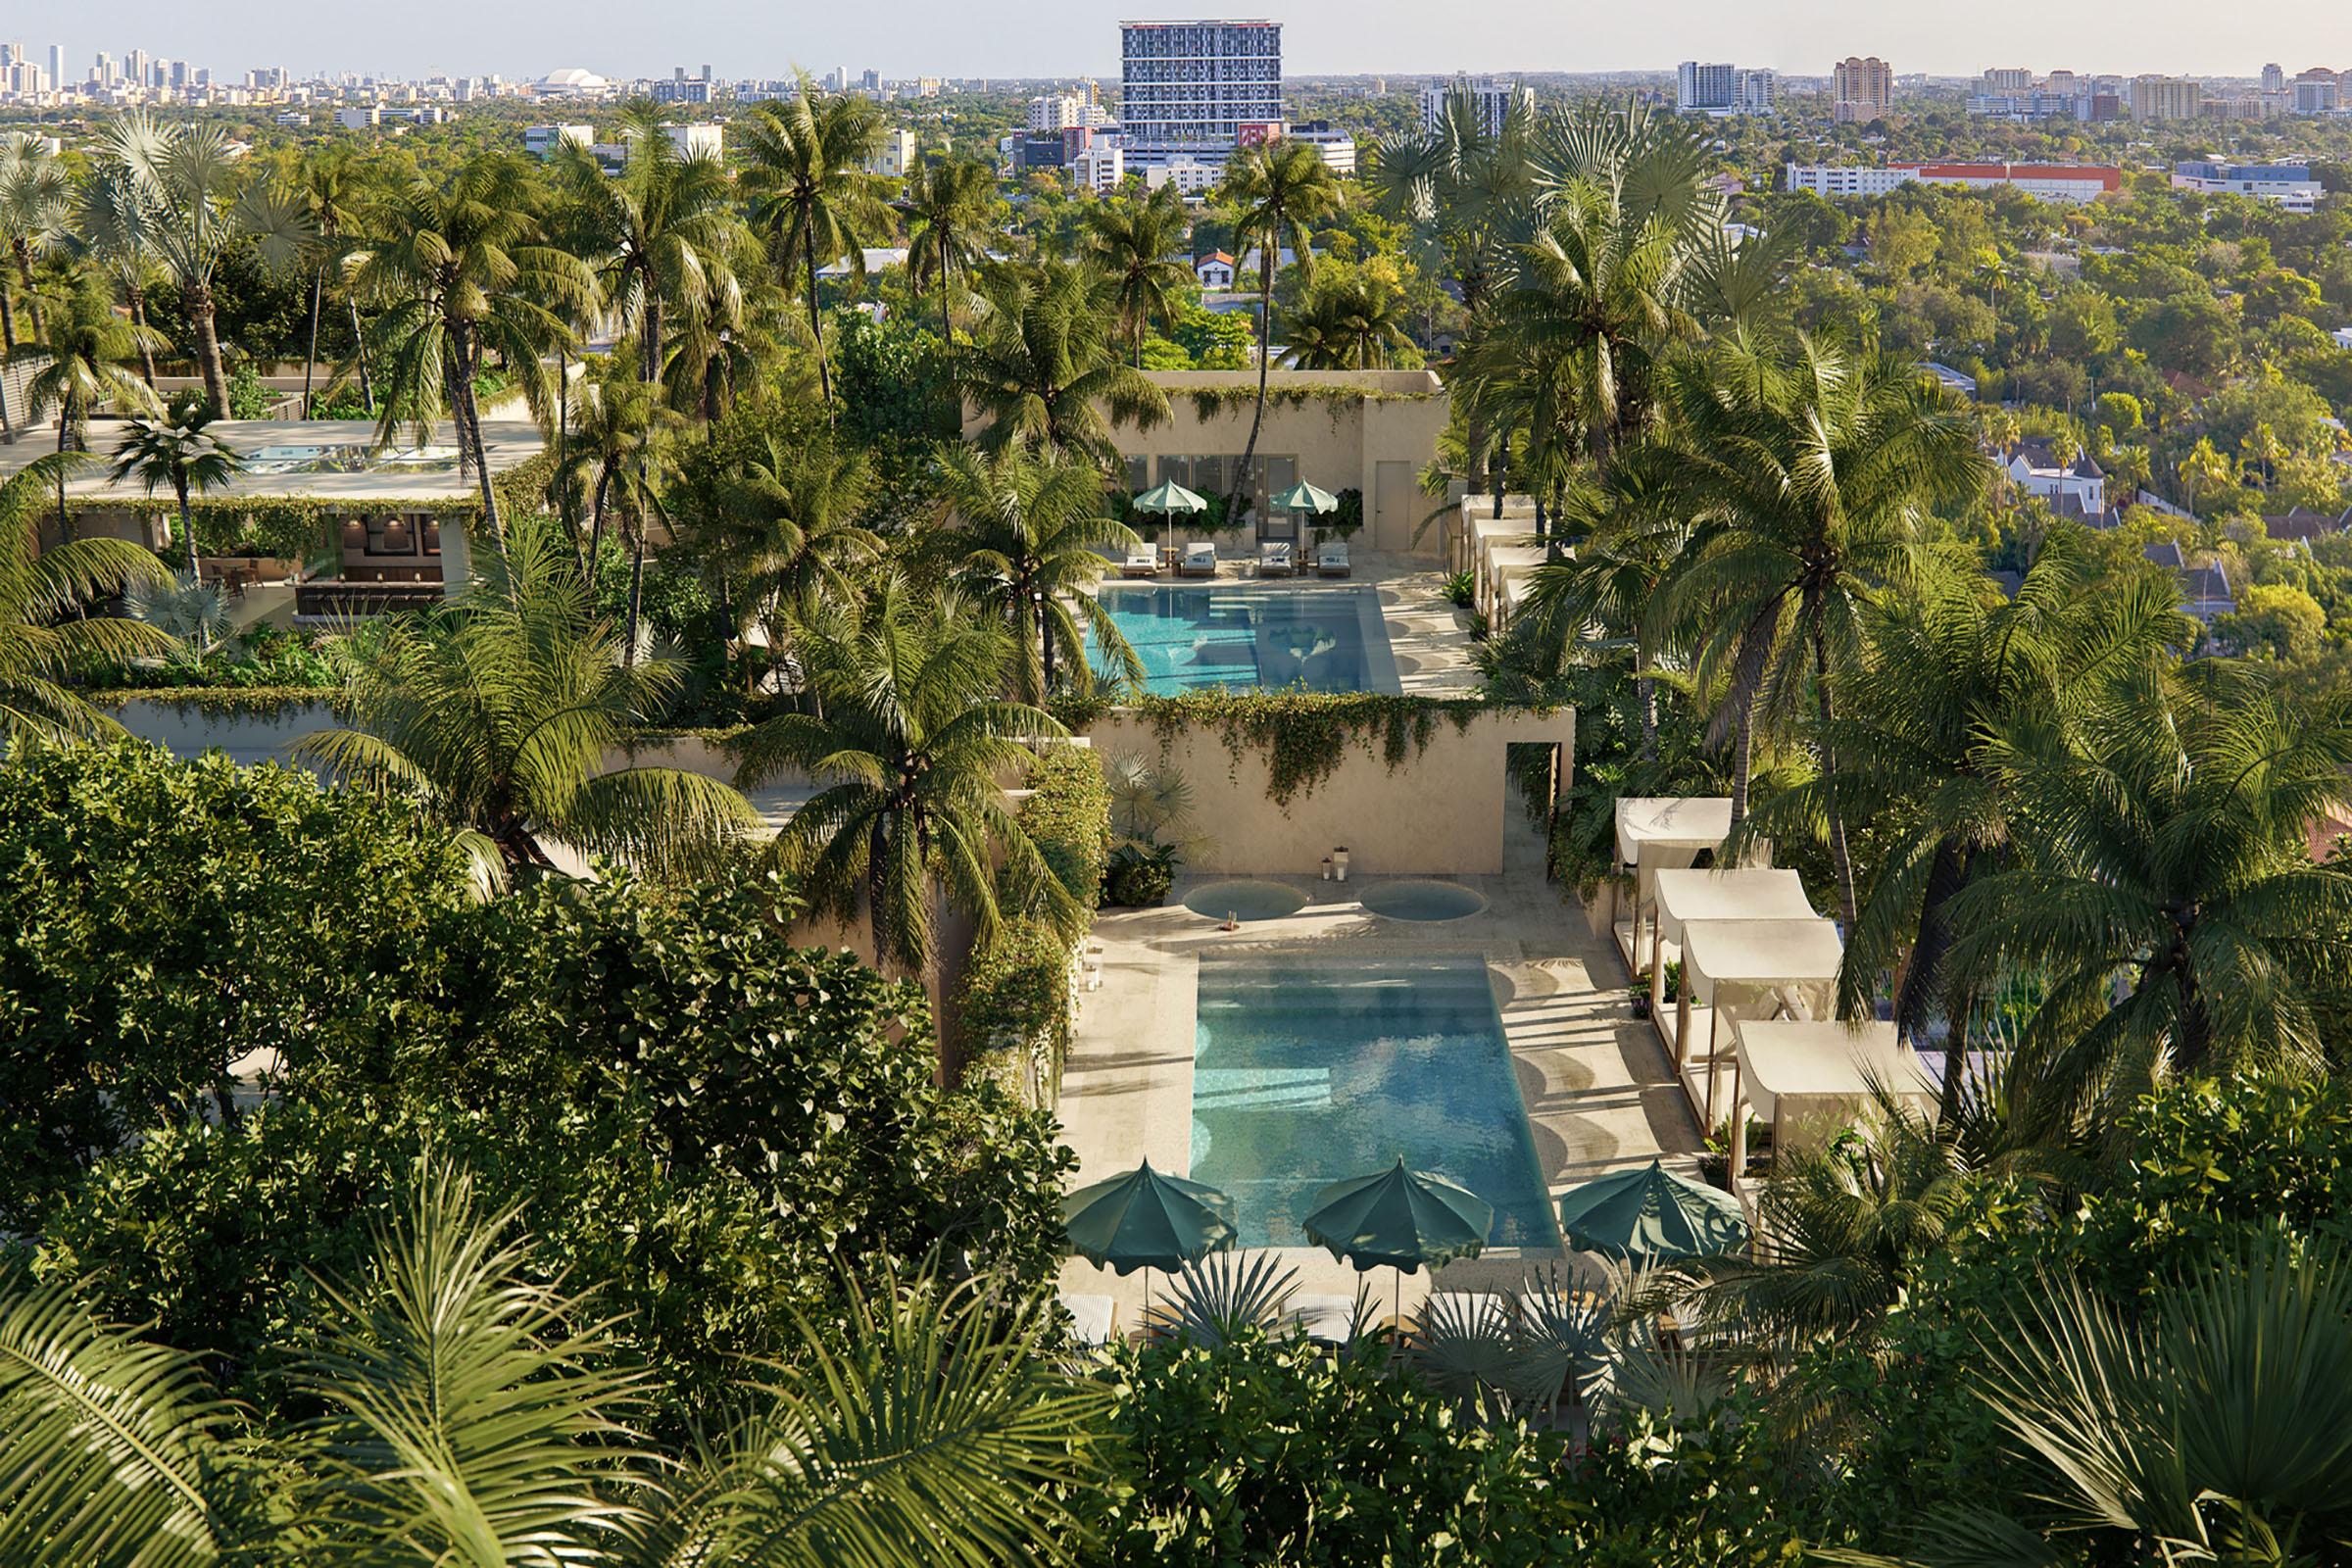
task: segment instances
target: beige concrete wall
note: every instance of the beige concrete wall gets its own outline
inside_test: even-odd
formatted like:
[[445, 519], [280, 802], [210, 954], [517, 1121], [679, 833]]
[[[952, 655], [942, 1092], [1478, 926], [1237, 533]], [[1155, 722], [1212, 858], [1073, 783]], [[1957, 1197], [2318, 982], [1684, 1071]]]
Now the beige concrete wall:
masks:
[[[1391, 771], [1378, 747], [1353, 746], [1335, 775], [1282, 807], [1270, 800], [1271, 769], [1265, 753], [1247, 744], [1237, 760], [1214, 727], [1194, 727], [1163, 742], [1155, 727], [1125, 709], [1100, 718], [1088, 733], [1105, 757], [1134, 753], [1168, 762], [1189, 782], [1194, 800], [1190, 833], [1200, 840], [1185, 869], [1192, 873], [1266, 873], [1316, 876], [1323, 858], [1336, 845], [1349, 848], [1352, 871], [1359, 874], [1501, 875], [1506, 811], [1516, 808], [1508, 800], [1505, 745], [1514, 742], [1557, 743], [1573, 758], [1575, 713], [1481, 712], [1461, 731], [1442, 716], [1426, 748]], [[1561, 767], [1557, 792], [1566, 793], [1570, 769]]]
[[[1365, 524], [1356, 541], [1362, 549], [1439, 557], [1439, 529], [1431, 528], [1415, 551], [1411, 534], [1437, 505], [1416, 488], [1449, 417], [1450, 398], [1439, 376], [1427, 370], [1309, 371], [1276, 369], [1269, 374], [1269, 400], [1256, 450], [1263, 456], [1296, 458], [1298, 477], [1331, 492], [1356, 487], [1365, 497]], [[1239, 456], [1248, 446], [1253, 404], [1230, 394], [1255, 391], [1255, 371], [1171, 371], [1147, 373], [1167, 394], [1173, 418], [1147, 431], [1125, 426], [1114, 431], [1121, 452], [1130, 457]], [[1229, 396], [1204, 418], [1186, 393], [1209, 389]], [[1286, 401], [1284, 392], [1315, 394], [1299, 402]], [[967, 435], [982, 421], [967, 410]], [[1250, 534], [1227, 536], [1253, 547]]]

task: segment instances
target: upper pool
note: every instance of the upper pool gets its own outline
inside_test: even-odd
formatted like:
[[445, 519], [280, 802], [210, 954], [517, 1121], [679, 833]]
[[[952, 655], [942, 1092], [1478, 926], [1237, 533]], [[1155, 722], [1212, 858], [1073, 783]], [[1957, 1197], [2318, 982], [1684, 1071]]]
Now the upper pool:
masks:
[[[1298, 685], [1325, 692], [1400, 691], [1400, 683], [1375, 591], [1369, 587], [1295, 589], [1257, 587], [1105, 585], [1100, 599], [1144, 664], [1149, 692], [1167, 695], [1207, 688], [1285, 688]], [[1098, 670], [1106, 668], [1099, 648], [1089, 649]]]
[[1301, 1224], [1319, 1191], [1333, 1182], [1381, 1170], [1401, 1155], [1409, 1165], [1453, 1181], [1487, 1200], [1497, 1210], [1490, 1246], [1555, 1247], [1559, 1242], [1485, 961], [1479, 957], [1348, 959], [1318, 953], [1267, 956], [1204, 956], [1200, 966], [1190, 1175], [1236, 1200], [1242, 1247], [1310, 1247]]

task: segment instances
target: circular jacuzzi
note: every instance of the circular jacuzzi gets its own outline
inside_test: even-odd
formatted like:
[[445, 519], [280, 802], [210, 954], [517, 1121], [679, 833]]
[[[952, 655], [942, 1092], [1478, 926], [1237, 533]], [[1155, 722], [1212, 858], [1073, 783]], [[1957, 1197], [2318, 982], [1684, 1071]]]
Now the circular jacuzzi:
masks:
[[1221, 921], [1229, 915], [1243, 922], [1279, 919], [1296, 913], [1307, 904], [1307, 897], [1285, 883], [1253, 879], [1233, 879], [1207, 883], [1192, 891], [1183, 900], [1187, 909]]
[[1358, 902], [1367, 912], [1396, 920], [1419, 922], [1449, 921], [1480, 913], [1488, 905], [1482, 895], [1467, 887], [1447, 881], [1408, 879], [1382, 883], [1365, 889]]

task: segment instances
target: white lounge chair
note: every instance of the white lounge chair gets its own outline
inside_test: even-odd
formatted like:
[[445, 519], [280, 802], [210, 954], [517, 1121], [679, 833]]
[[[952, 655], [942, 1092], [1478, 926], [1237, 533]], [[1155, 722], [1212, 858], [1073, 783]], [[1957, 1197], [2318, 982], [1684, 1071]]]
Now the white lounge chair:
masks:
[[1283, 576], [1294, 575], [1296, 568], [1293, 543], [1288, 541], [1269, 541], [1261, 544], [1258, 569], [1260, 576]]
[[1218, 569], [1218, 558], [1214, 543], [1204, 542], [1187, 543], [1179, 569], [1179, 576], [1199, 576], [1215, 577]]
[[1345, 540], [1333, 539], [1320, 544], [1317, 553], [1317, 574], [1328, 577], [1346, 577], [1351, 575], [1348, 547]]
[[1072, 1337], [1083, 1346], [1100, 1348], [1112, 1343], [1116, 1326], [1116, 1303], [1107, 1295], [1082, 1295], [1063, 1292], [1060, 1297], [1060, 1303], [1073, 1319]]
[[1359, 1298], [1335, 1295], [1298, 1295], [1292, 1298], [1285, 1324], [1311, 1340], [1327, 1345], [1345, 1345], [1352, 1342], [1358, 1323]]
[[1127, 547], [1120, 569], [1121, 577], [1155, 577], [1160, 569], [1157, 548], [1148, 542], [1139, 542]]

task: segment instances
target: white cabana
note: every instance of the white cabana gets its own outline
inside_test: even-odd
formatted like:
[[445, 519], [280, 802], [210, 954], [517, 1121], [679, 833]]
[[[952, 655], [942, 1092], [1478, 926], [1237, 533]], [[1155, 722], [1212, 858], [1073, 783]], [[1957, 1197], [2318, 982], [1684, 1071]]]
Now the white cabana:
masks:
[[1874, 1101], [1874, 1084], [1933, 1121], [1939, 1107], [1936, 1090], [1916, 1053], [1900, 1043], [1893, 1023], [1742, 1018], [1734, 1020], [1734, 1070], [1728, 1105], [1733, 1127], [1730, 1171], [1735, 1192], [1745, 1170], [1747, 1109], [1773, 1125], [1773, 1153], [1824, 1142], [1848, 1125]]
[[1498, 545], [1487, 549], [1482, 589], [1484, 609], [1495, 633], [1507, 625], [1519, 600], [1523, 599], [1530, 573], [1550, 560], [1548, 548], [1541, 545], [1522, 544]]
[[1812, 919], [1817, 916], [1796, 871], [1767, 867], [1730, 867], [1706, 869], [1659, 869], [1650, 880], [1655, 921], [1649, 976], [1652, 1020], [1662, 1044], [1673, 1051], [1676, 1043], [1665, 996], [1665, 966], [1681, 954], [1687, 922], [1700, 920], [1752, 919]]
[[[1677, 1075], [1707, 1132], [1716, 1125], [1720, 1070], [1731, 1054], [1731, 1040], [1722, 1018], [1828, 1018], [1834, 1011], [1837, 981], [1844, 953], [1834, 921], [1823, 918], [1685, 920], [1675, 1054]], [[1705, 1011], [1704, 1052], [1693, 1053], [1694, 1013]]]
[[1517, 543], [1533, 535], [1536, 505], [1532, 496], [1505, 496], [1500, 517], [1495, 517], [1493, 497], [1465, 497], [1457, 511], [1447, 514], [1446, 551], [1450, 571], [1477, 571], [1487, 542]]
[[1621, 875], [1629, 870], [1635, 877], [1635, 894], [1629, 922], [1620, 927], [1617, 885], [1612, 880], [1610, 923], [1630, 971], [1639, 979], [1645, 971], [1641, 942], [1642, 926], [1653, 903], [1655, 874], [1662, 869], [1688, 869], [1701, 851], [1719, 850], [1730, 829], [1730, 798], [1627, 798], [1615, 803], [1616, 861]]

